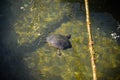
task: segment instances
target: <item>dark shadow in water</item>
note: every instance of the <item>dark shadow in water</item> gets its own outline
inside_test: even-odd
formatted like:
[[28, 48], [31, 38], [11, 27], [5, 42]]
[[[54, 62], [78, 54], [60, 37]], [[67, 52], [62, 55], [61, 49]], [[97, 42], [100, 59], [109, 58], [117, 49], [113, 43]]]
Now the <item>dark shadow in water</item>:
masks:
[[[6, 0], [2, 0], [4, 1], [0, 1], [0, 25], [1, 23], [0, 28], [0, 79], [3, 80], [36, 80], [31, 76], [30, 71], [24, 63], [22, 59], [23, 59], [24, 55], [25, 57], [27, 53], [31, 53], [37, 49], [41, 47], [45, 44], [45, 39], [48, 35], [49, 33], [54, 31], [55, 30], [59, 27], [60, 27], [62, 23], [67, 22], [69, 19], [66, 17], [65, 17], [60, 21], [52, 25], [49, 25], [48, 28], [44, 29], [43, 31], [44, 33], [40, 36], [33, 42], [31, 44], [27, 44], [20, 46], [18, 46], [17, 41], [17, 36], [16, 32], [12, 29], [12, 25], [14, 25], [11, 23], [14, 23], [14, 20], [17, 19], [12, 13], [10, 10], [10, 6], [11, 6], [9, 2]], [[42, 74], [40, 75], [41, 77], [42, 79]]]
[[103, 76], [97, 79], [100, 80], [120, 80], [120, 66], [118, 66], [114, 68], [108, 68], [102, 72], [103, 74]]
[[[16, 35], [15, 31], [12, 30], [12, 28], [10, 21], [13, 21], [14, 17], [13, 19], [14, 16], [11, 14], [10, 7], [10, 3], [7, 2], [9, 1], [4, 0], [0, 0], [0, 80], [34, 80], [30, 74], [29, 75], [29, 70], [24, 64], [22, 60], [22, 57], [18, 57], [20, 56], [16, 55], [21, 53], [19, 51], [15, 53], [14, 50], [16, 49], [17, 45], [17, 38], [18, 37], [14, 36], [14, 39], [13, 36], [9, 36], [11, 32], [11, 30], [13, 35]], [[5, 45], [8, 43], [11, 43], [11, 45]], [[8, 39], [9, 42], [7, 42], [6, 43], [6, 39]]]

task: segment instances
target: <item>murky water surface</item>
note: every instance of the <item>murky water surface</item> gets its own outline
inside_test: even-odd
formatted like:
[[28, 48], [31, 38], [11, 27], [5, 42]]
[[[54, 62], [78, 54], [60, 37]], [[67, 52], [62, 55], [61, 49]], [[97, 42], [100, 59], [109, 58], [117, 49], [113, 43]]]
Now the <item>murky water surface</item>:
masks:
[[[4, 42], [6, 46], [8, 46], [12, 52], [11, 56], [6, 56], [5, 60], [9, 61], [11, 66], [14, 65], [16, 66], [11, 68], [13, 71], [12, 75], [19, 77], [22, 75], [26, 76], [26, 74], [28, 74], [33, 78], [29, 79], [27, 76], [27, 79], [32, 80], [92, 80], [92, 70], [90, 62], [90, 56], [88, 48], [88, 35], [86, 26], [84, 6], [77, 3], [61, 2], [58, 0], [23, 0], [25, 1], [13, 0], [15, 1], [10, 1], [11, 5], [10, 9], [15, 19], [15, 20], [12, 24], [12, 30], [9, 35], [7, 35]], [[118, 80], [120, 79], [119, 75], [120, 73], [119, 65], [120, 67], [120, 47], [117, 43], [117, 39], [119, 39], [119, 36], [115, 40], [114, 38], [115, 36], [111, 37], [111, 35], [115, 30], [114, 26], [116, 26], [117, 22], [109, 13], [97, 13], [91, 12], [91, 24], [94, 43], [94, 48], [96, 57], [96, 61], [97, 73], [98, 80]], [[72, 36], [70, 40], [72, 44], [72, 48], [65, 50], [62, 51], [62, 56], [59, 56], [55, 53], [57, 53], [57, 49], [48, 45], [45, 41], [46, 37], [50, 35], [51, 34], [60, 34], [64, 35], [71, 34]], [[25, 66], [20, 66], [21, 64]], [[22, 70], [24, 70], [24, 74], [23, 72]], [[117, 34], [115, 35], [118, 36]], [[20, 69], [23, 68], [25, 69]]]

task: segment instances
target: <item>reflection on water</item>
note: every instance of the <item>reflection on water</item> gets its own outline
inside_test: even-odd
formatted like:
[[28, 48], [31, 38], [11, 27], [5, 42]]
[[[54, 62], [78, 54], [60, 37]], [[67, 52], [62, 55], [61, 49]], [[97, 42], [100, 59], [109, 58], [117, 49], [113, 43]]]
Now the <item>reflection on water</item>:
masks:
[[[9, 32], [12, 33], [8, 35], [5, 39], [4, 44], [9, 47], [10, 45], [12, 53], [10, 56], [4, 60], [9, 60], [9, 64], [12, 65], [19, 64], [19, 65], [12, 68], [14, 71], [13, 75], [17, 77], [18, 80], [20, 76], [21, 78], [19, 79], [40, 80], [91, 80], [92, 78], [92, 73], [90, 61], [90, 57], [88, 47], [88, 38], [86, 26], [85, 21], [85, 14], [84, 10], [79, 9], [80, 5], [79, 3], [60, 2], [60, 0], [29, 0], [19, 1], [15, 0], [13, 1], [9, 1], [11, 4], [11, 8], [10, 6], [11, 11], [15, 18], [12, 28], [15, 32], [15, 33]], [[116, 24], [116, 22], [110, 14], [106, 13], [91, 13], [91, 18], [92, 28], [94, 43], [94, 49], [96, 53], [96, 58], [97, 72], [98, 80], [103, 80], [101, 79], [110, 80], [118, 80], [120, 79], [119, 75], [120, 73], [119, 69], [120, 51], [119, 46], [110, 36], [110, 35], [114, 29], [113, 28]], [[50, 34], [56, 34], [54, 33], [66, 35], [67, 34], [71, 34], [72, 36], [70, 40], [72, 44], [73, 48], [72, 49], [64, 50], [63, 49], [62, 53], [65, 54], [60, 57], [56, 55], [57, 50], [54, 48], [45, 43], [46, 36]], [[17, 39], [13, 42], [17, 44], [15, 45], [11, 45], [9, 41], [11, 36], [13, 36], [12, 40], [15, 38]], [[31, 78], [26, 77], [28, 78], [23, 77], [27, 74], [28, 75], [29, 74]], [[25, 70], [24, 71], [23, 75], [21, 75], [22, 70]], [[10, 63], [13, 61], [18, 61], [14, 63]], [[24, 67], [18, 66], [22, 64]], [[16, 33], [17, 34], [16, 35], [12, 35]], [[18, 67], [20, 67], [20, 70], [19, 69]]]

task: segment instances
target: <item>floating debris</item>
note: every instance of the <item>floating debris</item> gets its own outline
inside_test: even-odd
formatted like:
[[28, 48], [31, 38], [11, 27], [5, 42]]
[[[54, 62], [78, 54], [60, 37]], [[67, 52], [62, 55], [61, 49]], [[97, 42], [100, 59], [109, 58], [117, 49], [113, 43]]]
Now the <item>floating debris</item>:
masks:
[[120, 38], [120, 36], [116, 33], [115, 32], [111, 33], [111, 35], [112, 39], [116, 39], [115, 40], [119, 38]]
[[25, 7], [21, 6], [20, 9], [24, 11], [25, 9]]
[[24, 4], [24, 7], [28, 7], [28, 4]]
[[120, 24], [118, 24], [117, 27], [117, 31], [120, 31]]
[[99, 26], [97, 29], [98, 30], [100, 30]]

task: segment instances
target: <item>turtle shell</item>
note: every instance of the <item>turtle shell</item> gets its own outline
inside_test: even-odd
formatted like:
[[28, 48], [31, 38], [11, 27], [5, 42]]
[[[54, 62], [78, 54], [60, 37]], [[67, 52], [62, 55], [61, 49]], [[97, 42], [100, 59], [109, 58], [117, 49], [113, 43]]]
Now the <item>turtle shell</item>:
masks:
[[46, 38], [47, 43], [52, 46], [58, 49], [64, 50], [65, 49], [73, 47], [72, 46], [70, 41], [69, 40], [70, 36], [69, 38], [66, 36], [58, 34], [53, 34], [49, 36]]

